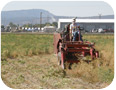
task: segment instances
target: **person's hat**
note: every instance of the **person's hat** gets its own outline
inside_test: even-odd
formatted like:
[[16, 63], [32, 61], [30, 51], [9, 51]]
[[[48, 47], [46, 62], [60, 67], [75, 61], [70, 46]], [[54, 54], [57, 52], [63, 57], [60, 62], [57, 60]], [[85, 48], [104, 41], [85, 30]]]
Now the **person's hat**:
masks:
[[76, 19], [77, 17], [73, 18], [72, 17], [72, 21], [76, 21]]
[[72, 18], [73, 22], [75, 19], [76, 18]]

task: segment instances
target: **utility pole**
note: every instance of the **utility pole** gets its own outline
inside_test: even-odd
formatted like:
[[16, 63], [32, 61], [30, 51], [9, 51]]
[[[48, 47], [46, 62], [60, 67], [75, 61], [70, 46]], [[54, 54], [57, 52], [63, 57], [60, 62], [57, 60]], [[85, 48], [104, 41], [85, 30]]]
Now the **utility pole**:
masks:
[[99, 15], [99, 19], [101, 19], [101, 15], [103, 14], [97, 14]]
[[41, 32], [42, 24], [42, 12], [40, 12], [40, 30]]

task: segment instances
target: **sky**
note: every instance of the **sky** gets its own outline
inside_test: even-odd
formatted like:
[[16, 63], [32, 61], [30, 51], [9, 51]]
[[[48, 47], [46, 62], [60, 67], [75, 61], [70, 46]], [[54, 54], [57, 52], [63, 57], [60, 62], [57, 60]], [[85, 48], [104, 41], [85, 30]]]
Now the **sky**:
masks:
[[112, 15], [114, 14], [113, 10], [111, 6], [105, 2], [101, 1], [13, 1], [9, 3], [8, 3], [3, 7], [2, 11], [18, 10], [33, 9], [42, 9], [47, 10], [51, 13], [55, 15], [62, 16], [77, 16], [81, 17], [90, 16], [98, 16], [99, 14], [104, 15]]

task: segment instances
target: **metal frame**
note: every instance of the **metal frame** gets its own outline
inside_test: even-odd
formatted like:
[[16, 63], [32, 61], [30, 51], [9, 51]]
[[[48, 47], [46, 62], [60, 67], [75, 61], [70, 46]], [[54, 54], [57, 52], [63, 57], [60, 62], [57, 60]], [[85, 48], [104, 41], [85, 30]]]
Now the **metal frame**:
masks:
[[63, 69], [65, 68], [64, 64], [66, 61], [70, 63], [77, 63], [80, 61], [76, 59], [67, 59], [67, 55], [70, 53], [79, 53], [79, 54], [84, 56], [82, 57], [86, 57], [87, 55], [91, 56], [91, 59], [94, 60], [94, 59], [99, 57], [99, 52], [95, 50], [94, 46], [95, 44], [96, 43], [92, 43], [87, 41], [83, 42], [85, 41], [81, 42], [83, 41], [64, 41], [63, 38], [62, 38], [60, 33], [54, 33], [54, 44], [53, 42], [54, 48], [54, 53], [58, 55], [58, 52], [61, 52], [61, 65]]

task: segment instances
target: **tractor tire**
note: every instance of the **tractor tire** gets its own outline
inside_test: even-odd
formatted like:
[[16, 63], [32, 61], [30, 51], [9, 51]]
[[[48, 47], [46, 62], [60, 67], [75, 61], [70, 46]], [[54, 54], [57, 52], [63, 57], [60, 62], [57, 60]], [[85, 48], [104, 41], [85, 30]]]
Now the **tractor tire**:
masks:
[[61, 52], [58, 52], [58, 57], [57, 55], [58, 61], [58, 65], [61, 65]]

